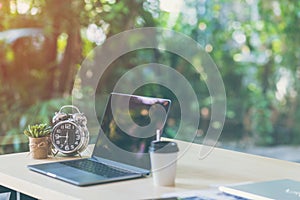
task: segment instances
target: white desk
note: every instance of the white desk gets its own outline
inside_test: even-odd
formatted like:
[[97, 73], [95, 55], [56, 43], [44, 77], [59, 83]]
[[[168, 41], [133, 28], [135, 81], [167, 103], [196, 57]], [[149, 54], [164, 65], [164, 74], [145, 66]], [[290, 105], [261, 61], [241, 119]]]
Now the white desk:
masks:
[[39, 199], [86, 199], [90, 200], [95, 199], [146, 199], [159, 197], [163, 194], [188, 190], [196, 190], [205, 189], [213, 185], [221, 184], [236, 183], [248, 181], [255, 181], [268, 180], [282, 178], [290, 178], [300, 181], [300, 164], [252, 155], [241, 153], [215, 148], [210, 155], [203, 160], [199, 160], [199, 153], [201, 145], [194, 144], [190, 145], [185, 142], [178, 141], [179, 147], [182, 150], [190, 146], [186, 152], [180, 156], [178, 161], [176, 183], [176, 187], [159, 187], [153, 185], [151, 177], [99, 185], [84, 187], [78, 187], [31, 171], [25, 167], [29, 164], [58, 161], [65, 158], [58, 157], [45, 160], [34, 160], [27, 156], [28, 153], [11, 154], [0, 156], [0, 185], [4, 186]]

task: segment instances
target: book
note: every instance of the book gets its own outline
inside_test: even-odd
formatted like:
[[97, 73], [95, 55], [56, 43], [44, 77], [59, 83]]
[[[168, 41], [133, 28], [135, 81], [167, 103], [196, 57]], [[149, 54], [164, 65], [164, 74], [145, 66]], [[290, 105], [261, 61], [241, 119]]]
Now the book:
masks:
[[259, 182], [249, 183], [237, 185], [225, 186], [221, 186], [220, 185], [219, 190], [225, 193], [241, 197], [248, 199], [263, 200], [300, 200], [300, 182], [298, 181], [293, 180], [289, 179], [278, 179], [280, 180], [275, 180]]

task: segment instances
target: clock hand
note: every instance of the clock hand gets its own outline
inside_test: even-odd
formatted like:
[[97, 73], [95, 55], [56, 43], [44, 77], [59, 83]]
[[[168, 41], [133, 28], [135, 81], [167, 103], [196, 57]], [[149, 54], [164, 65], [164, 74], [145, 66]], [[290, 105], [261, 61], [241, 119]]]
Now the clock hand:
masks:
[[65, 138], [66, 138], [64, 144], [68, 143], [68, 140], [69, 136], [67, 131]]
[[66, 136], [55, 135], [55, 138], [58, 139], [62, 138], [66, 138]]

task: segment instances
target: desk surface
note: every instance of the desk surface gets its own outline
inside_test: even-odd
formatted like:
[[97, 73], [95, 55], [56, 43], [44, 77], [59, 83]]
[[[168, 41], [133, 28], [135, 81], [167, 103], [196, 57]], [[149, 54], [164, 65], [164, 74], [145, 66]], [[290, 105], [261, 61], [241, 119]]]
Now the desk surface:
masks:
[[226, 184], [250, 181], [256, 181], [269, 180], [281, 178], [290, 178], [300, 181], [300, 164], [252, 155], [216, 148], [204, 159], [199, 159], [201, 145], [178, 141], [180, 150], [182, 150], [178, 160], [176, 182], [175, 187], [161, 187], [153, 185], [151, 177], [86, 187], [78, 187], [31, 171], [25, 167], [29, 164], [58, 161], [65, 158], [59, 157], [51, 158], [44, 160], [34, 160], [29, 157], [27, 153], [23, 153], [11, 154], [0, 156], [0, 184], [28, 195], [41, 199], [117, 199], [121, 197], [124, 199], [145, 199], [161, 197], [163, 194], [183, 191], [188, 190], [195, 190], [206, 189], [211, 186], [215, 186], [219, 184]]

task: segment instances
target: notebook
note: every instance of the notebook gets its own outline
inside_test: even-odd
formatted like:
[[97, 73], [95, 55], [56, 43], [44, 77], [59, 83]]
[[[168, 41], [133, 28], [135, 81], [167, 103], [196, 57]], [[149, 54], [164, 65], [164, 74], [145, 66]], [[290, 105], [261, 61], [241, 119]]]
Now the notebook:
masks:
[[242, 197], [247, 199], [264, 200], [300, 200], [300, 182], [298, 181], [287, 179], [281, 179], [277, 180], [274, 180], [261, 182], [257, 182], [238, 185], [230, 186], [223, 186], [219, 187], [219, 190], [226, 193], [237, 196]]
[[151, 166], [148, 148], [151, 142], [156, 139], [156, 130], [162, 131], [166, 121], [171, 102], [170, 100], [166, 99], [123, 94], [115, 93], [111, 93], [102, 119], [101, 126], [95, 146], [91, 157], [68, 161], [63, 161], [51, 163], [28, 165], [29, 169], [60, 180], [79, 186], [84, 186], [143, 177], [149, 175]]

